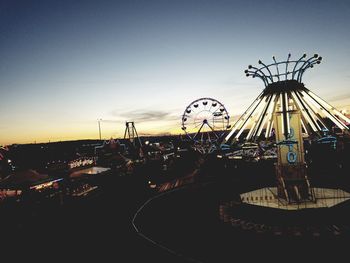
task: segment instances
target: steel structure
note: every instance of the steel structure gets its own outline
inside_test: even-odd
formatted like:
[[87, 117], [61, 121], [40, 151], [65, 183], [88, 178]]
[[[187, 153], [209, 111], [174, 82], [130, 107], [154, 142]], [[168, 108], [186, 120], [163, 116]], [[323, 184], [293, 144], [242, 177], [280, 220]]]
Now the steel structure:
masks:
[[143, 146], [142, 145], [142, 143], [138, 135], [134, 122], [126, 122], [126, 126], [124, 134], [124, 139], [126, 139], [130, 141], [134, 146], [135, 147], [137, 146], [137, 142], [139, 147]]
[[227, 130], [230, 128], [229, 121], [229, 115], [226, 109], [222, 103], [214, 99], [210, 98], [200, 98], [190, 103], [186, 108], [182, 116], [182, 129], [193, 142], [196, 149], [203, 153], [211, 152]]
[[331, 122], [342, 130], [348, 130], [346, 123], [350, 123], [349, 119], [339, 111], [304, 86], [302, 79], [303, 75], [307, 69], [312, 68], [317, 64], [321, 64], [322, 58], [316, 54], [308, 59], [305, 53], [298, 60], [291, 60], [291, 55], [289, 54], [286, 60], [278, 62], [273, 56], [273, 63], [267, 65], [260, 60], [258, 62], [259, 66], [255, 67], [251, 65], [244, 71], [247, 77], [259, 78], [263, 81], [265, 88], [232, 127], [231, 131], [225, 138], [225, 143], [232, 138], [236, 140], [240, 139], [244, 130], [249, 130], [244, 139], [248, 141], [257, 139], [261, 136], [268, 138], [272, 135], [272, 131], [274, 127], [273, 115], [277, 112], [282, 112], [283, 131], [287, 140], [289, 129], [289, 111], [298, 110], [301, 112], [301, 121], [303, 133], [309, 134], [315, 134], [320, 136], [324, 130], [332, 131]]

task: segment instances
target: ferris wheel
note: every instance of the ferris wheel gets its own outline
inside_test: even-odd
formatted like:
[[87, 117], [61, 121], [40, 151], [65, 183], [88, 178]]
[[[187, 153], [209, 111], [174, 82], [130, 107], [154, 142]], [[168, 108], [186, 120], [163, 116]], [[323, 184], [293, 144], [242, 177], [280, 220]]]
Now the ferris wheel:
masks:
[[201, 152], [207, 153], [212, 151], [215, 147], [215, 146], [226, 131], [226, 130], [230, 128], [229, 121], [229, 115], [226, 109], [223, 104], [216, 100], [211, 98], [201, 98], [194, 101], [187, 106], [182, 116], [182, 130], [184, 130], [187, 135], [194, 143], [195, 148]]

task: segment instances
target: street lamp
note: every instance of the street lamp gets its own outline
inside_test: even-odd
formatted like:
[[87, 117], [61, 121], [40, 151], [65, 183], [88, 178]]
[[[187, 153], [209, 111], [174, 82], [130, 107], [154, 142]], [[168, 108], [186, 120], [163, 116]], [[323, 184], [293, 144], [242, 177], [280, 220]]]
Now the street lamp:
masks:
[[98, 121], [99, 135], [99, 139], [102, 140], [101, 135], [101, 129], [100, 122], [103, 120], [101, 119], [96, 120]]

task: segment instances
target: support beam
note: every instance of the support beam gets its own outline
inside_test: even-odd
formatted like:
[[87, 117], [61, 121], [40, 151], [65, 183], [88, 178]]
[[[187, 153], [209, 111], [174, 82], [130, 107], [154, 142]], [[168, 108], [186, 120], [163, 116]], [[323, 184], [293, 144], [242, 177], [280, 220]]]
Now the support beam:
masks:
[[265, 109], [269, 104], [269, 99], [267, 98], [266, 97], [263, 101], [263, 102], [259, 108], [259, 109], [256, 110], [257, 112], [253, 118], [254, 118], [254, 121], [252, 127], [251, 127], [249, 132], [246, 138], [246, 140], [248, 140], [250, 139], [252, 134], [254, 133], [257, 126], [260, 121], [260, 119], [264, 117]]
[[[318, 97], [314, 94], [309, 91], [304, 93], [306, 94], [319, 105], [320, 110], [324, 110], [323, 111], [327, 117], [333, 121], [339, 128], [344, 130], [344, 129], [348, 130], [349, 128], [344, 124], [335, 116], [329, 111], [332, 110], [334, 111], [334, 108], [328, 104], [323, 101]], [[347, 119], [342, 113], [344, 120]], [[309, 94], [310, 93], [312, 94]]]
[[226, 136], [224, 141], [227, 142], [232, 136], [239, 127], [242, 127], [240, 126], [242, 123], [242, 126], [246, 126], [245, 124], [250, 117], [252, 113], [260, 103], [262, 99], [262, 94], [264, 93], [261, 93], [257, 98], [249, 107], [247, 110], [239, 119], [234, 125], [231, 130], [229, 134]]

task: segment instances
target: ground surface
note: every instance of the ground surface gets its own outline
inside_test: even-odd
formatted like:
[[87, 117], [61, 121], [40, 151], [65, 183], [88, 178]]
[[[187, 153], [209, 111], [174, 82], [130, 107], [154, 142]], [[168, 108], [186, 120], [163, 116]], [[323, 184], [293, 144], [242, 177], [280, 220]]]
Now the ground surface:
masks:
[[[219, 204], [236, 198], [240, 192], [249, 191], [274, 183], [273, 164], [219, 164], [213, 159], [207, 159], [201, 166], [195, 180], [186, 179], [177, 184], [173, 181], [161, 197], [153, 199], [140, 212], [135, 222], [142, 236], [136, 232], [132, 224], [133, 217], [138, 209], [155, 194], [146, 189], [145, 182], [136, 176], [122, 177], [103, 187], [99, 193], [61, 207], [32, 206], [22, 210], [6, 213], [2, 210], [3, 215], [0, 228], [2, 255], [9, 253], [12, 258], [23, 256], [41, 260], [56, 259], [71, 262], [99, 261], [98, 262], [234, 262], [238, 260], [248, 262], [252, 260], [280, 262], [286, 259], [305, 260], [331, 259], [336, 262], [341, 252], [348, 251], [349, 242], [343, 239], [313, 240], [294, 239], [290, 240], [275, 238], [268, 239], [238, 231], [221, 221], [219, 215]], [[343, 186], [345, 190], [349, 191], [348, 167], [344, 166], [339, 170], [315, 167], [310, 170], [310, 178], [319, 186]], [[153, 172], [144, 170], [145, 174]], [[148, 241], [145, 237], [150, 238], [153, 242]], [[189, 176], [187, 172], [181, 176]]]

